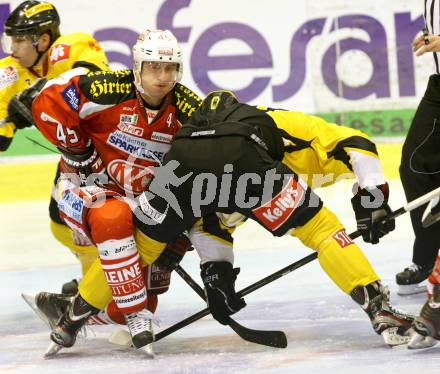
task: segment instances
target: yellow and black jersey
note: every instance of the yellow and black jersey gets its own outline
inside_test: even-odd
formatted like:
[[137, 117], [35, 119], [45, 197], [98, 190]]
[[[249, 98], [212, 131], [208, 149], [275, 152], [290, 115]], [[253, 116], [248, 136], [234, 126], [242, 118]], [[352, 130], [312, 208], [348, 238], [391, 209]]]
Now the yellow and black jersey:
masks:
[[181, 124], [186, 123], [195, 111], [200, 106], [202, 101], [201, 98], [190, 89], [183, 85], [179, 83], [177, 83], [174, 88], [173, 93], [173, 103], [176, 107], [176, 114], [177, 118]]
[[362, 178], [362, 174], [369, 172], [376, 174], [382, 174], [375, 144], [363, 132], [347, 127], [328, 122], [318, 117], [299, 112], [269, 109], [263, 109], [276, 125], [284, 143], [284, 156], [282, 161], [299, 175], [312, 187], [320, 187], [332, 184], [340, 178], [350, 178], [355, 174], [363, 185], [380, 184], [381, 175], [370, 176]]
[[217, 101], [228, 99], [228, 93], [214, 94], [209, 95], [202, 104], [201, 109], [183, 129], [177, 134], [177, 138], [184, 137], [192, 137], [194, 132], [199, 136], [219, 137], [224, 136], [244, 136], [257, 143], [264, 148], [273, 159], [281, 161], [297, 174], [311, 187], [321, 187], [332, 184], [340, 179], [356, 177], [360, 187], [373, 186], [385, 183], [375, 144], [362, 132], [354, 129], [327, 122], [321, 118], [300, 112], [272, 109], [247, 105], [233, 100], [224, 108]]
[[[60, 36], [52, 45], [49, 50], [42, 65], [28, 69], [21, 66], [15, 59], [10, 56], [0, 60], [0, 120], [7, 118], [7, 110], [8, 104], [12, 97], [26, 89], [35, 82], [38, 78], [45, 77], [49, 79], [57, 77], [63, 73], [75, 67], [83, 66], [91, 70], [109, 70], [107, 57], [97, 41], [87, 33], [73, 33]], [[0, 127], [0, 151], [5, 151], [9, 146], [15, 131], [15, 126], [11, 123], [7, 123], [2, 127]]]

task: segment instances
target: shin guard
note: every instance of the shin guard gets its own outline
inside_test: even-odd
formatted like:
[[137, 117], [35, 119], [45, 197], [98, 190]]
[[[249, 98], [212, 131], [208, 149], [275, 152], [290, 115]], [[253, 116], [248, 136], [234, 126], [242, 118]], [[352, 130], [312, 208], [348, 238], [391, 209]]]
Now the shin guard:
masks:
[[143, 271], [140, 259], [133, 236], [131, 236], [118, 240], [108, 240], [102, 243], [97, 244], [103, 270], [114, 300], [120, 311], [124, 314], [136, 312], [144, 308], [147, 300], [147, 297]]

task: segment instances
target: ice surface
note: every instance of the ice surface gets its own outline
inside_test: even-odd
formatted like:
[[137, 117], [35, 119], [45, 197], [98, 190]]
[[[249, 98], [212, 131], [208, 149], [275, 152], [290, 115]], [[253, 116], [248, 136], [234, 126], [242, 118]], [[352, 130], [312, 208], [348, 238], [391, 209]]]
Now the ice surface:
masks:
[[[367, 317], [351, 299], [337, 289], [315, 261], [289, 274], [246, 297], [247, 307], [233, 317], [243, 325], [260, 329], [279, 329], [286, 332], [289, 344], [286, 349], [276, 349], [245, 342], [228, 327], [221, 326], [209, 316], [155, 343], [156, 359], [146, 359], [141, 352], [112, 345], [106, 340], [114, 327], [104, 326], [93, 327], [86, 339], [80, 339], [74, 347], [62, 351], [53, 359], [45, 360], [42, 356], [49, 342], [47, 328], [33, 313], [20, 297], [20, 292], [33, 293], [43, 290], [58, 291], [62, 283], [78, 276], [79, 268], [73, 256], [50, 237], [46, 216], [47, 202], [0, 204], [1, 269], [0, 276], [1, 305], [0, 312], [0, 371], [10, 373], [111, 373], [210, 374], [243, 373], [388, 373], [438, 373], [440, 365], [440, 345], [422, 351], [409, 351], [405, 347], [389, 348], [384, 345], [382, 338], [374, 333]], [[236, 251], [236, 265], [242, 268], [237, 285], [240, 289], [310, 253], [293, 238], [273, 238], [252, 223], [246, 223], [237, 234]], [[401, 297], [396, 295], [395, 274], [409, 264], [411, 257], [412, 236], [408, 214], [398, 219], [396, 231], [386, 237], [380, 245], [370, 246], [358, 241], [383, 281], [390, 286], [392, 303], [401, 309], [417, 313], [424, 301], [425, 296]], [[158, 316], [161, 320], [159, 331], [204, 308], [204, 304], [189, 287], [174, 274], [170, 292], [160, 297]], [[319, 193], [350, 230], [354, 229], [354, 221], [347, 195], [347, 188], [343, 186]], [[185, 257], [182, 266], [199, 282], [197, 256], [191, 253]], [[400, 186], [396, 181], [392, 190], [392, 206], [398, 209], [404, 202]]]

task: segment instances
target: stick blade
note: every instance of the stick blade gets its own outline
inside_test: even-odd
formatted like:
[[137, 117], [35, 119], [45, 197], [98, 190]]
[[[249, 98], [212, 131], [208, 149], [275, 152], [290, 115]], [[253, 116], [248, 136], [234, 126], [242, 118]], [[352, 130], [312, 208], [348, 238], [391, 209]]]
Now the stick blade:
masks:
[[265, 330], [256, 330], [247, 328], [239, 324], [230, 318], [229, 322], [229, 326], [243, 339], [247, 341], [262, 345], [278, 348], [286, 348], [288, 344], [287, 339], [285, 333], [281, 331]]

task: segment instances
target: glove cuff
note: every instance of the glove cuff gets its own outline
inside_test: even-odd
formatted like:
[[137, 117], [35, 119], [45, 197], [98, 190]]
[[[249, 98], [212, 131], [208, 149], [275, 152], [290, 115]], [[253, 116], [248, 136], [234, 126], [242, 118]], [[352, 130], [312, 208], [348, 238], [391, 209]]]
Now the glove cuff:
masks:
[[373, 198], [378, 196], [378, 193], [381, 193], [384, 199], [384, 203], [387, 203], [389, 198], [389, 186], [387, 182], [383, 184], [374, 186], [368, 186], [364, 188], [362, 188], [356, 183], [354, 184], [353, 189], [354, 197], [352, 198], [366, 196], [373, 197]]

